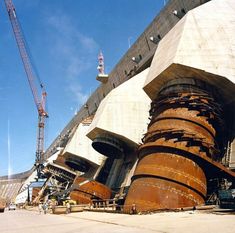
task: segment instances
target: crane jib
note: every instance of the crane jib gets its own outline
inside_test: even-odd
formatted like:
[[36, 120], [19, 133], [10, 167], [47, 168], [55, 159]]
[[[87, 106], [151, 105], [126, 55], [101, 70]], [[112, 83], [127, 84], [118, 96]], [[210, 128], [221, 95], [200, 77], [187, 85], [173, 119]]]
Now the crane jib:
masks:
[[[40, 179], [42, 175], [43, 163], [45, 162], [44, 153], [44, 131], [45, 117], [48, 117], [48, 114], [45, 109], [46, 97], [47, 95], [43, 85], [40, 80], [37, 76], [35, 71], [33, 68], [32, 64], [26, 44], [26, 41], [23, 35], [19, 21], [18, 22], [16, 11], [12, 0], [4, 0], [5, 4], [15, 37], [19, 51], [23, 64], [26, 74], [29, 85], [32, 93], [35, 104], [38, 111], [38, 127], [36, 157], [35, 164], [38, 176]], [[38, 96], [38, 89], [34, 79], [38, 79], [42, 95], [41, 100]]]

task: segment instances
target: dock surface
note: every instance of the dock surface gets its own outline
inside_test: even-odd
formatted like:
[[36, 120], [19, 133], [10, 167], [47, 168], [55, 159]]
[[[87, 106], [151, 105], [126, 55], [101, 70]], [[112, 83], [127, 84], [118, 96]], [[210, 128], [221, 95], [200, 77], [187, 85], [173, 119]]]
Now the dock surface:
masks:
[[48, 214], [40, 214], [36, 211], [21, 210], [7, 211], [0, 215], [1, 226], [0, 233], [46, 233], [50, 232], [59, 233], [70, 233], [74, 232], [85, 233], [113, 233], [117, 232], [122, 233], [149, 233], [153, 232], [166, 233], [187, 233], [185, 232], [196, 233], [220, 232], [227, 233], [233, 233], [235, 228], [235, 213], [208, 213], [197, 211], [175, 212], [165, 212], [146, 215], [131, 215], [107, 213], [85, 212], [87, 211], [82, 212], [58, 215]]

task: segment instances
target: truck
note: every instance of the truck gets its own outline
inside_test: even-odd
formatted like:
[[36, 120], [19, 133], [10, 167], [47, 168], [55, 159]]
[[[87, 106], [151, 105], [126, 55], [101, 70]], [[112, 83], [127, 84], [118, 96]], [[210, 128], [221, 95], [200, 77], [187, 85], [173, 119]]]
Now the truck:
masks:
[[5, 199], [0, 197], [0, 213], [3, 213], [5, 209], [6, 205], [6, 200]]

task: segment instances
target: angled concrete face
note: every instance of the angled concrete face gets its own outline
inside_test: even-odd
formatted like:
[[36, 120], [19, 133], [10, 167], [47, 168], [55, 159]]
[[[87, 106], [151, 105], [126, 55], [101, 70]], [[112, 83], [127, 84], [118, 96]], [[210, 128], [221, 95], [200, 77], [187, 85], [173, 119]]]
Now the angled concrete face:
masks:
[[[153, 101], [149, 112], [151, 120], [148, 130], [138, 151], [139, 159], [132, 180], [124, 206], [124, 211], [129, 212], [133, 203], [137, 212], [150, 211], [161, 209], [171, 209], [196, 206], [204, 203], [209, 192], [210, 180], [220, 176], [234, 182], [235, 174], [221, 164], [221, 159], [228, 150], [226, 145], [234, 139], [234, 130], [235, 86], [235, 0], [213, 0], [187, 13], [169, 33], [160, 41], [150, 68], [149, 74], [145, 83], [144, 90]], [[200, 136], [200, 133], [205, 129], [213, 134]], [[210, 168], [206, 167], [207, 162], [211, 163]], [[192, 182], [196, 181], [195, 185], [189, 181], [192, 177]], [[210, 143], [204, 144], [207, 139]], [[188, 123], [193, 125], [187, 127]]]
[[[147, 69], [142, 72], [111, 91], [105, 98], [101, 103], [91, 124], [89, 131], [87, 135], [92, 141], [99, 135], [103, 135], [105, 134], [110, 136], [111, 140], [119, 139], [127, 145], [131, 147], [136, 147], [140, 143], [144, 133], [145, 133], [147, 128], [149, 111], [150, 105], [150, 99], [145, 93], [142, 88], [146, 77], [148, 73], [149, 69]], [[114, 141], [113, 143], [119, 143]]]
[[46, 166], [48, 164], [53, 164], [53, 161], [55, 161], [61, 153], [61, 149], [59, 150], [47, 159], [45, 164], [43, 165]]
[[62, 157], [62, 154], [63, 148], [58, 148], [58, 151], [55, 153], [50, 157], [49, 157], [44, 165], [44, 172], [48, 172], [48, 166], [56, 167], [57, 168], [61, 170], [66, 171], [70, 173], [75, 175], [76, 173], [75, 171], [70, 169], [70, 167], [68, 167], [65, 163], [65, 159], [63, 155]]
[[159, 44], [150, 68], [149, 74], [146, 80], [144, 89], [149, 96], [153, 99], [159, 91], [161, 87], [170, 80], [182, 77], [195, 77], [218, 87], [228, 103], [234, 101], [235, 65], [235, 4], [234, 0], [213, 0], [194, 9], [188, 12], [166, 36], [161, 40]]
[[62, 154], [65, 158], [66, 162], [67, 165], [76, 170], [84, 172], [88, 171], [91, 167], [96, 168], [101, 165], [102, 161], [106, 158], [93, 149], [91, 144], [92, 142], [86, 135], [88, 131], [90, 124], [81, 122], [83, 123], [80, 123], [75, 132], [73, 136], [66, 146]]
[[29, 193], [28, 187], [31, 183], [32, 182], [36, 180], [37, 176], [37, 172], [35, 170], [24, 182], [16, 197], [15, 202], [17, 204], [21, 204], [26, 202], [28, 197], [28, 191]]

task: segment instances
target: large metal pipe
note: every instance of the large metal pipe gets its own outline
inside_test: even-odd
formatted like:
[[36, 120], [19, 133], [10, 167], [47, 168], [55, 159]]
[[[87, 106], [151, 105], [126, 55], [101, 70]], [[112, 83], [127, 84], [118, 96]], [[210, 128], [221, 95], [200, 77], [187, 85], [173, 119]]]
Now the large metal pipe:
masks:
[[223, 128], [222, 110], [217, 102], [214, 98], [213, 89], [205, 83], [194, 79], [178, 79], [168, 82], [161, 90], [156, 98], [152, 103], [150, 113], [151, 121], [148, 127], [148, 131], [143, 140], [143, 144], [139, 148], [139, 162], [135, 171], [125, 204], [124, 211], [129, 213], [134, 204], [137, 212], [144, 211], [150, 211], [160, 209], [171, 209], [194, 206], [203, 204], [207, 191], [206, 177], [204, 169], [197, 161], [197, 157], [203, 158], [208, 157], [216, 161], [221, 160], [221, 153], [225, 139], [222, 140]]
[[98, 199], [101, 200], [110, 199], [111, 195], [111, 189], [110, 189], [105, 185], [98, 182], [94, 180], [87, 180], [86, 178], [82, 177], [77, 177], [74, 182], [73, 185], [73, 189], [70, 194], [71, 199], [75, 200], [80, 204], [87, 204], [92, 203], [93, 198], [94, 199]]
[[106, 134], [97, 135], [92, 143], [93, 148], [98, 152], [101, 154], [105, 155], [105, 156], [117, 159], [123, 157], [124, 153], [124, 147], [125, 143], [118, 139], [113, 136], [106, 133]]

